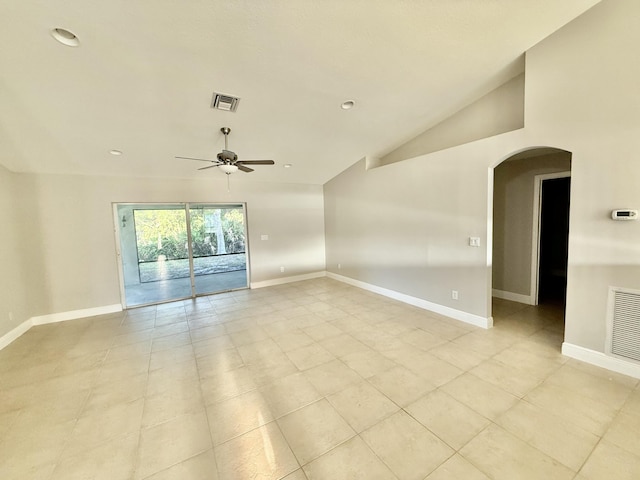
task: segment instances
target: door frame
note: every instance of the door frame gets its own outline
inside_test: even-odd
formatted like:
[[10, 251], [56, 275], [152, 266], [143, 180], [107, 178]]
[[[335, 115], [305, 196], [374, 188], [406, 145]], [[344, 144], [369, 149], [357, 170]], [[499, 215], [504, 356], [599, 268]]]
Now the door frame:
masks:
[[[112, 209], [114, 225], [115, 251], [118, 270], [119, 284], [121, 304], [123, 309], [136, 308], [189, 299], [232, 291], [250, 289], [250, 264], [249, 241], [247, 213], [247, 207], [246, 202], [112, 202]], [[124, 271], [122, 260], [120, 225], [121, 220], [117, 208], [122, 205], [137, 205], [152, 206], [180, 205], [185, 209], [187, 225], [188, 238], [191, 238], [190, 211], [191, 205], [224, 206], [235, 206], [242, 207], [244, 223], [245, 247], [246, 287], [234, 288], [216, 292], [204, 293], [195, 293], [195, 281], [193, 263], [193, 255], [191, 242], [188, 242], [191, 290], [191, 296], [131, 306], [127, 306], [126, 297]]]
[[125, 220], [120, 218], [118, 210], [119, 203], [112, 203], [112, 210], [114, 223], [113, 227], [114, 231], [115, 241], [116, 260], [118, 271], [120, 298], [121, 304], [123, 309], [127, 309], [125, 287], [124, 268], [122, 260], [121, 238], [120, 231], [120, 222]]
[[540, 244], [542, 206], [542, 186], [544, 181], [561, 178], [571, 177], [571, 171], [561, 171], [552, 173], [535, 175], [534, 180], [533, 207], [532, 245], [531, 266], [530, 296], [533, 305], [538, 305], [539, 301], [538, 297], [539, 293]]

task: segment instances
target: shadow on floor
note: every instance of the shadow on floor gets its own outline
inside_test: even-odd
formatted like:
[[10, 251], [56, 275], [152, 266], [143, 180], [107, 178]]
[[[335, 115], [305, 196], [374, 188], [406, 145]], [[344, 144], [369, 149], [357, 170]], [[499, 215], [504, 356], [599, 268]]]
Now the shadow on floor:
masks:
[[565, 308], [563, 303], [550, 303], [534, 306], [496, 298], [492, 298], [492, 312], [495, 329], [499, 332], [515, 332], [526, 333], [546, 337], [550, 343], [560, 351], [564, 340], [565, 318]]

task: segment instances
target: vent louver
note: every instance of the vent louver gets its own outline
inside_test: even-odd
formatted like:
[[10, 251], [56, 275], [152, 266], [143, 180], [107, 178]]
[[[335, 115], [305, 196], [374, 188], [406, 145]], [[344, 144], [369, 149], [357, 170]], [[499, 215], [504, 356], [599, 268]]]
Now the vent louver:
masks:
[[613, 305], [611, 310], [610, 331], [610, 343], [608, 346], [612, 354], [634, 360], [640, 361], [640, 292], [624, 289], [612, 289], [612, 299]]
[[235, 112], [238, 106], [240, 99], [231, 95], [223, 94], [214, 92], [211, 107], [217, 109], [228, 111]]

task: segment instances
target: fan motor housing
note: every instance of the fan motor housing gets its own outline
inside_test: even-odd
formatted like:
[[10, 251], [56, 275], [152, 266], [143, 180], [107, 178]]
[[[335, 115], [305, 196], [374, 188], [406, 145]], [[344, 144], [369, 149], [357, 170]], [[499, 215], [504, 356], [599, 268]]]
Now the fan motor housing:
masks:
[[233, 162], [237, 161], [238, 157], [236, 156], [238, 155], [233, 152], [228, 150], [222, 150], [222, 152], [218, 153], [217, 156], [218, 160], [226, 163]]

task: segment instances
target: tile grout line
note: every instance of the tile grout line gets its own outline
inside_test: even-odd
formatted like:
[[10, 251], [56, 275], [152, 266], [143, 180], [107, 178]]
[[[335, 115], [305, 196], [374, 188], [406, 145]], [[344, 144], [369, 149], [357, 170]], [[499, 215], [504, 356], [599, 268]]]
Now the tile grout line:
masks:
[[[198, 384], [204, 411], [205, 416], [207, 423], [207, 429], [209, 434], [209, 438], [214, 461], [215, 465], [217, 478], [221, 478], [219, 469], [218, 464], [218, 460], [216, 457], [216, 452], [214, 439], [211, 431], [212, 427], [209, 416], [208, 410], [205, 399], [204, 392], [202, 388], [202, 378], [200, 374], [200, 365], [195, 355], [195, 351], [193, 348], [193, 338], [191, 335], [191, 325], [187, 322], [189, 330], [189, 334], [191, 338], [191, 343], [190, 343], [193, 353], [193, 357], [196, 365], [196, 369], [198, 376]], [[212, 305], [215, 312], [215, 306]], [[210, 299], [209, 302], [211, 304]]]

